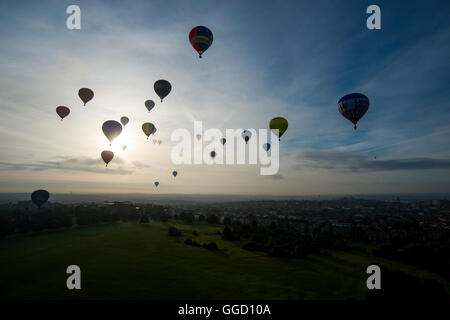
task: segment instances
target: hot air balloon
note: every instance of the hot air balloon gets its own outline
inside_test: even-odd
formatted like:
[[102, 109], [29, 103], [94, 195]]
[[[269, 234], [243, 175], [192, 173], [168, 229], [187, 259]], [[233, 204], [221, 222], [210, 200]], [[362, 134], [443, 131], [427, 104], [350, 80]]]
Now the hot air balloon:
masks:
[[106, 165], [105, 166], [106, 168], [108, 164], [114, 157], [114, 153], [111, 151], [106, 150], [101, 152], [101, 156]]
[[60, 117], [62, 122], [63, 118], [64, 118], [70, 114], [70, 109], [67, 107], [63, 106], [59, 106], [56, 108], [56, 112]]
[[227, 139], [223, 138], [220, 140], [222, 144], [223, 146], [226, 142], [226, 140]]
[[216, 152], [215, 151], [211, 151], [211, 153], [210, 154], [213, 159], [215, 158], [216, 154]]
[[154, 101], [150, 100], [146, 100], [145, 102], [145, 106], [149, 112], [152, 110], [155, 105]]
[[152, 128], [151, 134], [155, 134], [157, 130], [155, 126], [153, 126], [153, 130]]
[[189, 40], [193, 48], [198, 52], [199, 56], [199, 58], [202, 58], [202, 54], [210, 47], [213, 41], [213, 35], [210, 29], [206, 27], [202, 26], [197, 26], [192, 29], [189, 34]]
[[244, 130], [241, 135], [243, 136], [241, 137], [245, 140], [246, 144], [247, 144], [252, 135], [252, 133], [250, 131], [246, 130]]
[[172, 173], [174, 177], [176, 177], [178, 173], [176, 172], [178, 171], [173, 171]]
[[363, 116], [367, 111], [369, 107], [370, 103], [368, 97], [362, 94], [358, 93], [354, 93], [343, 96], [339, 101], [338, 104], [338, 110], [341, 114], [344, 117], [350, 121], [354, 124], [354, 129], [357, 130], [357, 123]]
[[201, 134], [197, 134], [196, 136], [197, 140], [199, 140], [203, 137], [202, 136]]
[[[287, 129], [288, 127], [288, 122], [285, 118], [281, 117], [275, 117], [277, 118], [273, 118], [269, 123], [269, 126], [272, 131], [279, 137], [279, 141], [281, 137]], [[278, 131], [278, 132], [276, 131], [277, 129]]]
[[123, 151], [125, 151], [127, 147], [126, 145], [123, 145], [122, 148]]
[[87, 88], [81, 88], [78, 93], [79, 96], [82, 101], [83, 101], [84, 105], [85, 106], [87, 102], [89, 102], [94, 97], [94, 93], [91, 89]]
[[37, 205], [39, 209], [47, 200], [48, 200], [50, 195], [48, 191], [40, 189], [35, 191], [31, 193], [31, 199], [35, 205]]
[[153, 143], [156, 144], [157, 143], [157, 139], [153, 139]]
[[148, 140], [148, 137], [152, 134], [155, 127], [154, 126], [152, 123], [147, 122], [142, 125], [142, 129], [145, 134], [147, 137]]
[[160, 138], [158, 141], [159, 146], [162, 142], [162, 140]]
[[157, 188], [159, 184], [159, 183], [160, 182], [156, 181], [154, 183]]
[[125, 116], [121, 117], [120, 121], [124, 127], [128, 124], [129, 120], [129, 118]]
[[109, 121], [104, 122], [102, 126], [102, 128], [103, 132], [110, 142], [112, 145], [112, 143], [116, 137], [117, 137], [121, 134], [122, 130], [122, 125], [118, 122], [114, 120], [107, 120]]
[[167, 96], [171, 91], [171, 85], [168, 81], [164, 80], [159, 80], [154, 83], [154, 89], [157, 95], [161, 98], [161, 102], [163, 102], [163, 98]]
[[270, 150], [271, 146], [269, 143], [265, 143], [264, 145], [263, 143], [263, 149], [267, 152]]

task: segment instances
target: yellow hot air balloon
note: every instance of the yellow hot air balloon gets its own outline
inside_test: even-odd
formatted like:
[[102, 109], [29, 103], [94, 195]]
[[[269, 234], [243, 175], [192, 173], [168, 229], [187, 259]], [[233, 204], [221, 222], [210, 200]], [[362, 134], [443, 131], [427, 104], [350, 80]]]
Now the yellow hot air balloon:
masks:
[[155, 127], [152, 123], [147, 122], [142, 125], [142, 129], [146, 136], [147, 136], [147, 140], [149, 136], [155, 132], [156, 132], [156, 128]]
[[279, 141], [281, 137], [287, 129], [288, 127], [288, 122], [285, 118], [281, 117], [275, 117], [277, 118], [273, 118], [269, 123], [269, 126], [272, 131], [279, 137]]

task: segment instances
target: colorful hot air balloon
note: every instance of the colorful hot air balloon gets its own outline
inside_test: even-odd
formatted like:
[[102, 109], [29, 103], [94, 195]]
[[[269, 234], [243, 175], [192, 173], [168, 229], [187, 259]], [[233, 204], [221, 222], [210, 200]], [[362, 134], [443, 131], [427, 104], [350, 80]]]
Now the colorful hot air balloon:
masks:
[[153, 124], [148, 122], [147, 122], [142, 125], [142, 129], [146, 136], [147, 136], [147, 140], [148, 138], [151, 134], [153, 134], [155, 128]]
[[87, 88], [81, 88], [78, 93], [79, 96], [82, 101], [83, 101], [84, 105], [85, 106], [87, 102], [89, 102], [94, 97], [94, 93], [91, 89]]
[[265, 143], [264, 145], [263, 143], [263, 149], [267, 152], [270, 150], [271, 146], [269, 143]]
[[202, 54], [210, 47], [213, 41], [213, 35], [210, 29], [204, 26], [197, 26], [192, 29], [189, 34], [189, 40], [193, 48], [198, 52], [199, 56], [199, 58], [202, 58]]
[[176, 177], [178, 173], [176, 172], [178, 171], [173, 171], [172, 173], [174, 177]]
[[48, 200], [50, 195], [48, 191], [40, 189], [35, 191], [31, 193], [31, 199], [35, 205], [37, 205], [39, 209], [47, 200]]
[[101, 156], [106, 165], [105, 164], [106, 168], [108, 164], [114, 157], [114, 153], [111, 151], [106, 150], [101, 152]]
[[[288, 122], [285, 118], [281, 117], [275, 117], [277, 118], [273, 118], [269, 123], [269, 126], [272, 131], [279, 137], [279, 141], [281, 137], [287, 129], [288, 127]], [[278, 131], [278, 132], [276, 131], [277, 129]]]
[[152, 110], [155, 105], [154, 101], [150, 100], [146, 100], [145, 102], [145, 106], [149, 112]]
[[167, 96], [171, 91], [171, 85], [168, 81], [164, 80], [159, 80], [154, 83], [154, 89], [157, 95], [161, 98], [161, 102], [163, 102], [163, 98]]
[[370, 103], [368, 97], [362, 94], [358, 93], [354, 93], [343, 96], [339, 101], [338, 104], [338, 110], [341, 114], [344, 117], [350, 121], [354, 124], [354, 129], [357, 130], [357, 123], [363, 116], [367, 111], [369, 107]]
[[211, 151], [211, 153], [210, 154], [213, 159], [215, 158], [216, 154], [216, 152], [215, 151]]
[[56, 108], [56, 112], [60, 117], [62, 122], [63, 118], [64, 118], [70, 114], [70, 109], [67, 107], [63, 106], [59, 106]]
[[246, 144], [247, 144], [252, 135], [252, 133], [250, 131], [246, 130], [244, 130], [241, 135], [243, 136], [241, 137], [245, 140]]
[[227, 139], [223, 138], [220, 140], [222, 144], [223, 146], [226, 142], [226, 140]]
[[125, 116], [121, 117], [120, 121], [124, 127], [128, 124], [129, 120], [129, 118]]
[[102, 128], [103, 132], [110, 142], [112, 145], [112, 143], [116, 137], [120, 135], [122, 131], [122, 125], [118, 122], [114, 120], [109, 120], [105, 122], [104, 122], [102, 126]]
[[156, 181], [154, 183], [157, 188], [159, 184], [159, 183], [160, 182]]

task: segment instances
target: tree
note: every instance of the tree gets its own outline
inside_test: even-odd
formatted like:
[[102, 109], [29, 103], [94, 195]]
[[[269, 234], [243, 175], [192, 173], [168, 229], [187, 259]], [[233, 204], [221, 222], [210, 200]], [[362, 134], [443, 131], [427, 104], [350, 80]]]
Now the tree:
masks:
[[219, 223], [219, 219], [215, 214], [211, 214], [209, 215], [208, 215], [206, 219], [207, 223], [212, 224], [217, 224]]
[[181, 236], [181, 231], [176, 228], [172, 226], [170, 226], [168, 230], [168, 235], [172, 237], [177, 237]]
[[223, 240], [227, 240], [231, 241], [235, 239], [234, 238], [232, 230], [227, 226], [226, 225], [222, 233], [222, 238]]

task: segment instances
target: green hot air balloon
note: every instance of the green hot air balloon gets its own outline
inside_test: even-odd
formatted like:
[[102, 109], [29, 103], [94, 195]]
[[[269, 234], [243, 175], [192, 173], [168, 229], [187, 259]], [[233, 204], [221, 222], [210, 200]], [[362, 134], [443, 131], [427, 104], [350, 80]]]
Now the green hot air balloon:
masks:
[[285, 118], [281, 117], [275, 117], [277, 118], [273, 118], [269, 123], [269, 126], [272, 131], [279, 137], [279, 141], [281, 137], [284, 134], [288, 127], [288, 122]]
[[155, 127], [152, 123], [147, 122], [142, 125], [142, 129], [144, 133], [147, 137], [147, 140], [149, 136], [155, 132], [156, 132], [156, 128]]

